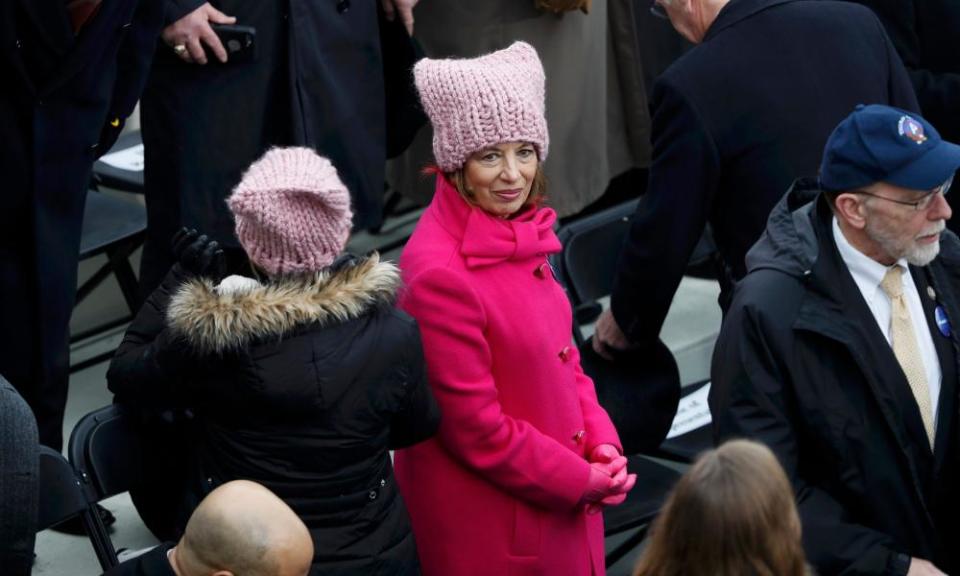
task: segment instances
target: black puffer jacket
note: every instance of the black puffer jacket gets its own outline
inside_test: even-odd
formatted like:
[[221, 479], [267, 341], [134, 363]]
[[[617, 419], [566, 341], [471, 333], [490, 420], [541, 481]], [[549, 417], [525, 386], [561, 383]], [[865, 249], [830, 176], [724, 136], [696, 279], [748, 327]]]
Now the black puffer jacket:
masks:
[[185, 278], [178, 266], [150, 299], [131, 326], [108, 372], [109, 385], [120, 401], [153, 411], [186, 407], [193, 415], [187, 446], [180, 448], [192, 456], [177, 466], [184, 474], [153, 487], [169, 492], [183, 485], [177, 529], [203, 495], [221, 482], [242, 478], [260, 482], [286, 501], [309, 526], [315, 542], [314, 574], [417, 574], [416, 551], [406, 511], [393, 481], [389, 449], [412, 445], [434, 434], [439, 420], [438, 409], [426, 383], [419, 332], [413, 320], [392, 306], [399, 279], [397, 268], [374, 257], [366, 259], [345, 258], [329, 270], [305, 280], [281, 280], [266, 285], [232, 276], [216, 287], [204, 280]]

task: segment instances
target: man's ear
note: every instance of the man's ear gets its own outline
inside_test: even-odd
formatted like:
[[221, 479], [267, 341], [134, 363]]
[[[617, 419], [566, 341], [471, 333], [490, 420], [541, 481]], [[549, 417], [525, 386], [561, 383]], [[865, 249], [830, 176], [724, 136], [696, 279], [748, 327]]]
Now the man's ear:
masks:
[[840, 193], [835, 200], [835, 213], [838, 218], [842, 218], [849, 226], [858, 230], [864, 229], [866, 225], [866, 216], [863, 198], [853, 193]]

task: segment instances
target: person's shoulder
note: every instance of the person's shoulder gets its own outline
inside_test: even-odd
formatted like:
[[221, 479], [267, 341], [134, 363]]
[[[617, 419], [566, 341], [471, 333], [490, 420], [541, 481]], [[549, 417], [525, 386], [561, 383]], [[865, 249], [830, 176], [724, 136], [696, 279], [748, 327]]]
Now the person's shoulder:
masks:
[[457, 261], [459, 242], [432, 218], [423, 218], [406, 244], [399, 260], [399, 266], [403, 277], [406, 282], [428, 270], [439, 267], [450, 268], [455, 267]]
[[792, 3], [800, 10], [806, 10], [822, 16], [843, 15], [856, 18], [865, 18], [872, 21], [874, 13], [871, 9], [859, 3], [842, 0], [798, 0]]
[[770, 268], [753, 270], [737, 283], [729, 312], [731, 314], [746, 314], [755, 318], [767, 318], [778, 322], [793, 317], [806, 291], [803, 280], [780, 270]]
[[795, 0], [782, 5], [784, 18], [792, 23], [805, 26], [815, 26], [820, 34], [829, 33], [834, 30], [847, 32], [837, 36], [838, 40], [842, 40], [856, 29], [866, 29], [873, 33], [879, 33], [881, 26], [878, 18], [870, 8], [856, 2], [840, 0]]
[[439, 260], [424, 266], [414, 274], [407, 277], [404, 288], [405, 292], [427, 290], [431, 292], [444, 292], [451, 291], [458, 292], [471, 289], [471, 283], [465, 272], [454, 262]]

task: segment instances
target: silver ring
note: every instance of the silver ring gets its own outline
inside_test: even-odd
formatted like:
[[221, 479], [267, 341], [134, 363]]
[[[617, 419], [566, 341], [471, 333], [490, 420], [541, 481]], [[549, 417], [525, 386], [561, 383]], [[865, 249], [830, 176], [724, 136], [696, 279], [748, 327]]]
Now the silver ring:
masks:
[[178, 44], [172, 47], [172, 48], [175, 53], [180, 56], [187, 52], [187, 47], [183, 44]]

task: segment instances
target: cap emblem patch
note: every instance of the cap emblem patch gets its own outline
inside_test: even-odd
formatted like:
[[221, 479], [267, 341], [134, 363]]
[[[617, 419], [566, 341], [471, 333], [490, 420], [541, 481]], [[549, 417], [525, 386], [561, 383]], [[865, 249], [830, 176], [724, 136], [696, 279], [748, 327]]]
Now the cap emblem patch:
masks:
[[900, 118], [898, 125], [898, 131], [901, 136], [905, 136], [919, 145], [924, 143], [927, 139], [922, 125], [911, 117], [905, 115]]

